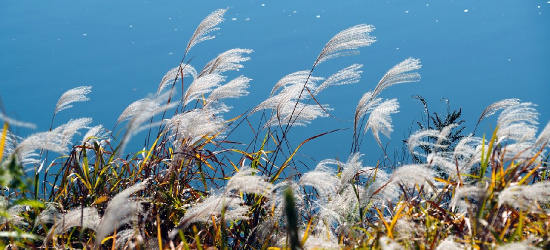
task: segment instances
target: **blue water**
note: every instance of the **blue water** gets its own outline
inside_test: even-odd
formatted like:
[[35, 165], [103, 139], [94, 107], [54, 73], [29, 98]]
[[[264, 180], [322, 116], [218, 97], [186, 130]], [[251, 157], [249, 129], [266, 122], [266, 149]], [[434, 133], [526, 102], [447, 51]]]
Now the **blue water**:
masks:
[[[78, 117], [93, 117], [94, 125], [101, 124], [111, 129], [126, 105], [155, 92], [163, 75], [180, 62], [188, 40], [200, 21], [215, 9], [229, 7], [216, 39], [199, 44], [191, 50], [192, 65], [198, 68], [223, 51], [236, 47], [253, 49], [252, 58], [239, 73], [252, 78], [249, 96], [230, 102], [235, 111], [224, 117], [228, 118], [255, 106], [268, 97], [272, 87], [282, 77], [295, 71], [309, 69], [325, 43], [341, 30], [360, 23], [373, 24], [377, 29], [371, 34], [379, 40], [369, 47], [363, 48], [359, 56], [335, 59], [324, 63], [315, 70], [314, 75], [326, 77], [353, 63], [364, 64], [362, 81], [358, 84], [334, 87], [318, 96], [319, 101], [334, 108], [333, 115], [343, 121], [324, 118], [316, 120], [306, 129], [298, 128], [290, 135], [297, 143], [311, 136], [337, 128], [350, 128], [354, 110], [362, 94], [374, 87], [387, 70], [408, 57], [420, 58], [423, 65], [421, 82], [391, 87], [382, 93], [383, 98], [398, 98], [401, 105], [400, 113], [393, 115], [395, 129], [389, 149], [398, 148], [414, 121], [422, 116], [422, 105], [411, 95], [423, 95], [433, 111], [444, 112], [446, 108], [443, 98], [448, 98], [452, 109], [462, 108], [468, 133], [486, 106], [501, 99], [516, 98], [538, 104], [541, 128], [550, 120], [550, 2], [542, 1], [329, 1], [249, 1], [0, 1], [0, 94], [8, 116], [37, 124], [39, 129], [32, 131], [15, 127], [15, 133], [22, 135], [47, 130], [58, 98], [63, 92], [76, 86], [93, 85], [89, 103], [76, 103], [74, 108], [60, 112], [56, 118], [54, 126]], [[351, 130], [331, 134], [306, 144], [299, 152], [312, 158], [300, 157], [309, 164], [325, 158], [347, 158], [351, 143]], [[365, 138], [362, 150], [368, 163], [373, 165], [380, 157], [381, 152], [370, 135]], [[488, 119], [478, 130], [488, 132], [495, 126], [495, 119]], [[127, 151], [142, 147], [140, 140], [133, 140], [137, 145], [130, 145]], [[237, 141], [247, 136], [236, 134], [230, 140]]]

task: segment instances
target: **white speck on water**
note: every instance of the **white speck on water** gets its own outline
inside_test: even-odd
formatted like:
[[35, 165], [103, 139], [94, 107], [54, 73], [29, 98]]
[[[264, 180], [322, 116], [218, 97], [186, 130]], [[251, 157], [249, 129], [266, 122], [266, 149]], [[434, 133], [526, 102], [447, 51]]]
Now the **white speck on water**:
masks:
[[238, 19], [235, 17], [234, 17], [230, 20], [235, 21]]
[[396, 50], [399, 50], [401, 48], [397, 47], [396, 46]]
[[465, 9], [464, 12], [466, 13], [470, 10], [467, 9]]
[[83, 33], [82, 36], [87, 36], [87, 34], [85, 33]]
[[249, 21], [251, 19], [249, 18], [245, 18], [245, 21]]
[[292, 13], [296, 14], [297, 12], [295, 9]]
[[437, 23], [440, 21], [437, 19], [434, 21]]
[[406, 9], [405, 13], [409, 13], [408, 9], [407, 11]]
[[172, 17], [169, 17], [168, 20], [172, 20]]
[[169, 56], [173, 55], [173, 52], [169, 52], [168, 55], [171, 55]]
[[265, 7], [265, 3], [262, 3], [261, 6], [264, 7]]
[[429, 7], [429, 4], [426, 4], [426, 7]]
[[320, 18], [322, 16], [320, 15], [316, 15], [316, 18]]
[[540, 5], [536, 7], [539, 9], [542, 7]]
[[509, 63], [511, 60], [511, 58], [508, 58]]
[[133, 25], [129, 25], [129, 28], [133, 28]]

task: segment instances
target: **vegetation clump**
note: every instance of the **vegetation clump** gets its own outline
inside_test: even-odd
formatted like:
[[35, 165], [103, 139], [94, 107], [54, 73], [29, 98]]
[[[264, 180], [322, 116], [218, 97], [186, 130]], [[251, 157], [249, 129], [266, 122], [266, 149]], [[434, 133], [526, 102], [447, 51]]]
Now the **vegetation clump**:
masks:
[[[0, 245], [8, 248], [165, 249], [313, 249], [364, 248], [369, 249], [550, 248], [550, 183], [548, 175], [548, 143], [550, 139], [550, 122], [538, 133], [538, 115], [534, 104], [513, 99], [496, 102], [485, 109], [478, 121], [499, 113], [496, 128], [488, 136], [465, 135], [461, 110], [430, 116], [404, 141], [410, 160], [397, 167], [386, 159], [373, 166], [363, 165], [361, 147], [368, 130], [389, 160], [381, 134], [388, 138], [393, 130], [392, 117], [399, 109], [398, 100], [381, 98], [382, 91], [394, 85], [420, 81], [421, 60], [409, 57], [387, 71], [376, 86], [361, 97], [354, 112], [349, 159], [325, 159], [306, 172], [300, 172], [298, 152], [303, 145], [337, 130], [312, 135], [298, 144], [289, 138], [294, 127], [308, 125], [319, 117], [331, 117], [332, 109], [316, 96], [326, 88], [360, 82], [362, 64], [352, 64], [327, 77], [317, 76], [316, 67], [321, 63], [341, 57], [359, 54], [359, 49], [374, 43], [373, 26], [362, 24], [344, 30], [334, 36], [323, 48], [310, 69], [291, 73], [276, 83], [267, 99], [239, 116], [224, 119], [231, 109], [224, 100], [245, 96], [251, 79], [241, 75], [230, 80], [224, 73], [241, 69], [253, 51], [249, 49], [232, 49], [221, 53], [198, 71], [187, 60], [189, 51], [199, 43], [212, 39], [227, 9], [220, 9], [207, 16], [199, 25], [187, 45], [181, 63], [166, 73], [154, 94], [134, 102], [122, 111], [112, 131], [93, 123], [92, 118], [77, 118], [53, 128], [55, 114], [72, 107], [75, 102], [87, 101], [91, 86], [76, 87], [62, 94], [55, 108], [50, 129], [21, 138], [11, 132], [13, 126], [36, 127], [32, 124], [11, 119], [3, 112], [0, 116], [3, 122], [0, 140]], [[124, 152], [133, 136], [140, 132], [147, 133], [144, 150], [130, 154]], [[249, 143], [228, 140], [235, 129], [243, 127], [253, 135]], [[417, 96], [427, 110], [426, 100]]]

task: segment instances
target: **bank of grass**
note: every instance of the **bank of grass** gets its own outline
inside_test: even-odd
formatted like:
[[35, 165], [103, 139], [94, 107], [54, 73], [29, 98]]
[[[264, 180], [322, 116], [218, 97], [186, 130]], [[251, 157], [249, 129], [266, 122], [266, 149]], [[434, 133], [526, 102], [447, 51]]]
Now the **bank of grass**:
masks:
[[[112, 131], [91, 124], [91, 119], [80, 118], [23, 139], [10, 133], [10, 126], [31, 126], [2, 115], [4, 121], [0, 143], [0, 183], [3, 189], [0, 204], [0, 244], [11, 248], [220, 249], [324, 249], [345, 248], [386, 249], [525, 248], [546, 248], [550, 246], [548, 161], [547, 144], [550, 138], [550, 126], [537, 133], [537, 114], [533, 104], [507, 99], [487, 107], [479, 121], [500, 111], [497, 128], [481, 137], [463, 135], [457, 116], [448, 121], [437, 116], [409, 137], [405, 146], [410, 165], [394, 166], [388, 160], [373, 166], [363, 166], [361, 150], [364, 133], [371, 131], [377, 144], [384, 149], [379, 132], [388, 137], [392, 130], [390, 115], [397, 112], [398, 104], [395, 99], [386, 100], [378, 96], [384, 89], [396, 84], [419, 81], [420, 60], [409, 58], [389, 70], [373, 90], [366, 93], [357, 104], [350, 143], [351, 153], [348, 160], [326, 159], [306, 172], [297, 173], [299, 148], [321, 136], [331, 136], [334, 131], [313, 135], [294, 146], [288, 138], [293, 127], [308, 124], [318, 117], [329, 117], [331, 110], [316, 99], [316, 94], [328, 87], [359, 82], [361, 64], [351, 65], [326, 78], [314, 76], [316, 66], [326, 60], [357, 53], [359, 48], [369, 45], [376, 40], [369, 34], [374, 28], [368, 25], [358, 25], [342, 31], [326, 44], [310, 70], [289, 74], [276, 84], [268, 99], [245, 113], [227, 120], [221, 117], [230, 109], [221, 101], [245, 95], [250, 78], [238, 77], [224, 84], [223, 72], [242, 68], [252, 50], [236, 49], [222, 53], [198, 72], [185, 59], [193, 46], [212, 37], [226, 10], [217, 10], [203, 20], [188, 43], [181, 63], [165, 75], [155, 95], [136, 101], [123, 111]], [[78, 101], [85, 101], [91, 87], [79, 87], [62, 94], [53, 116]], [[247, 127], [254, 139], [250, 142], [235, 142], [228, 138], [236, 127]], [[124, 152], [128, 143], [146, 144], [144, 150], [133, 153]], [[140, 131], [147, 134], [146, 143], [131, 141], [132, 136]], [[81, 140], [72, 139], [78, 131], [87, 131]], [[252, 115], [260, 117], [258, 125], [250, 123]], [[49, 151], [64, 155], [53, 160]]]

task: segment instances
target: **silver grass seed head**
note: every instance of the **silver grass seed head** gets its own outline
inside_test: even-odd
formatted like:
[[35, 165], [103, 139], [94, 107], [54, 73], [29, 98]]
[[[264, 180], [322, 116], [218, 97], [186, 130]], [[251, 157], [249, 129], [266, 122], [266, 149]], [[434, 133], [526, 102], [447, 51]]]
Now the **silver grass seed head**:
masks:
[[545, 146], [550, 146], [550, 145], [547, 144], [550, 144], [550, 123], [549, 121], [543, 130], [539, 135], [538, 137], [535, 145], [538, 146], [542, 146], [545, 144], [547, 145]]
[[183, 105], [186, 105], [192, 101], [199, 99], [203, 95], [207, 94], [211, 92], [218, 87], [219, 87], [222, 82], [225, 81], [226, 77], [217, 73], [211, 73], [213, 74], [204, 75], [194, 80], [189, 86], [184, 95], [183, 101]]
[[[311, 72], [307, 70], [302, 71], [298, 71], [287, 75], [282, 78], [276, 83], [271, 92], [269, 96], [273, 96], [281, 87], [286, 89], [284, 92], [287, 93], [293, 93], [294, 98], [298, 98], [299, 95], [303, 88], [305, 83], [307, 83], [306, 86], [312, 90], [316, 89], [316, 83], [325, 79], [323, 77], [319, 77], [311, 76]], [[290, 86], [294, 87], [291, 89], [287, 89], [286, 88]]]
[[334, 169], [324, 165], [325, 164], [318, 164], [314, 171], [310, 171], [302, 175], [298, 183], [301, 186], [310, 186], [315, 188], [319, 192], [320, 196], [326, 199], [333, 196], [336, 192], [340, 182], [339, 178], [337, 178]]
[[501, 110], [511, 106], [517, 105], [520, 103], [520, 99], [506, 99], [499, 101], [495, 102], [490, 105], [483, 111], [478, 120], [478, 123], [485, 118], [494, 114], [499, 110]]
[[45, 246], [54, 236], [68, 232], [71, 228], [76, 227], [87, 228], [91, 229], [95, 231], [96, 230], [100, 220], [100, 217], [98, 213], [96, 208], [92, 207], [86, 207], [82, 208], [76, 208], [66, 213], [59, 218], [49, 231], [44, 241]]
[[141, 200], [137, 198], [131, 198], [130, 196], [137, 192], [142, 190], [149, 186], [151, 179], [146, 179], [143, 181], [135, 184], [118, 193], [110, 200], [100, 221], [98, 219], [98, 224], [96, 230], [95, 246], [99, 246], [101, 242], [106, 236], [110, 234], [119, 227], [129, 222], [137, 219], [137, 215], [142, 211]]
[[393, 130], [392, 120], [390, 115], [398, 112], [399, 104], [396, 99], [390, 99], [392, 100], [387, 100], [374, 107], [369, 117], [365, 126], [365, 133], [371, 128], [373, 135], [378, 143], [378, 144], [382, 145], [379, 136], [379, 132], [380, 132], [390, 139], [390, 135]]
[[315, 96], [321, 91], [331, 86], [343, 85], [348, 84], [353, 84], [359, 82], [361, 75], [363, 71], [359, 70], [364, 65], [360, 64], [354, 64], [341, 70], [327, 78], [322, 84], [318, 86], [314, 93]]
[[534, 107], [537, 105], [528, 102], [510, 106], [504, 109], [499, 116], [497, 123], [499, 127], [497, 134], [500, 142], [504, 140], [509, 140], [517, 142], [532, 141], [535, 139], [538, 123], [537, 119], [539, 114]]
[[214, 39], [216, 36], [208, 34], [220, 29], [216, 26], [224, 21], [224, 15], [228, 9], [218, 9], [207, 16], [199, 25], [192, 36], [186, 48], [186, 53], [194, 46], [199, 43], [207, 40]]
[[408, 58], [393, 67], [384, 75], [375, 88], [373, 93], [373, 97], [377, 96], [385, 89], [391, 86], [398, 84], [412, 82], [416, 82], [420, 81], [420, 74], [417, 72], [410, 72], [421, 68], [420, 60], [413, 58]]
[[72, 138], [79, 130], [87, 127], [92, 122], [92, 118], [80, 118], [71, 120], [65, 124], [61, 125], [50, 131], [44, 132], [36, 133], [26, 138], [14, 148], [14, 153], [17, 154], [19, 161], [23, 164], [30, 164], [40, 162], [32, 157], [38, 156], [32, 153], [37, 149], [41, 149], [53, 151], [62, 154], [68, 153], [68, 146], [72, 144], [71, 142]]
[[248, 95], [250, 93], [246, 90], [249, 86], [249, 83], [252, 79], [242, 76], [240, 76], [227, 83], [214, 89], [208, 97], [206, 101], [206, 106], [211, 106], [223, 99], [232, 98], [237, 98]]
[[86, 95], [90, 93], [92, 87], [90, 86], [80, 86], [82, 87], [77, 87], [69, 90], [62, 94], [62, 95], [58, 101], [54, 112], [54, 115], [61, 111], [72, 107], [71, 103], [77, 102], [81, 102], [88, 101], [89, 99]]
[[167, 123], [167, 128], [171, 131], [173, 138], [188, 145], [194, 144], [194, 143], [202, 138], [206, 135], [212, 135], [220, 133], [226, 126], [222, 117], [216, 114], [217, 111], [206, 108], [199, 109], [194, 109], [176, 115], [169, 119]]
[[333, 109], [326, 107], [319, 107], [319, 105], [313, 105], [305, 104], [300, 102], [298, 103], [286, 102], [279, 105], [276, 110], [276, 115], [273, 115], [269, 121], [264, 125], [264, 129], [271, 126], [288, 125], [292, 123], [293, 126], [306, 126], [311, 123], [311, 121], [319, 117], [327, 117], [328, 115], [325, 111]]
[[250, 60], [250, 57], [243, 56], [245, 54], [249, 54], [254, 51], [250, 49], [245, 49], [235, 48], [224, 52], [220, 54], [214, 59], [207, 63], [203, 69], [199, 74], [199, 77], [203, 75], [215, 73], [222, 73], [228, 71], [238, 71], [245, 66], [240, 63]]
[[117, 124], [122, 122], [125, 121], [129, 120], [135, 115], [142, 112], [146, 112], [152, 110], [154, 110], [160, 107], [159, 103], [153, 99], [149, 98], [143, 98], [132, 103], [125, 109], [119, 117], [117, 121]]
[[[4, 122], [9, 124], [7, 125], [18, 127], [23, 127], [32, 129], [36, 129], [37, 127], [36, 125], [31, 123], [20, 121], [17, 120], [6, 116], [6, 115], [1, 112], [0, 113], [0, 121], [4, 121]], [[2, 124], [3, 126], [3, 123]]]
[[246, 168], [241, 168], [241, 170], [231, 177], [229, 181], [226, 186], [225, 191], [228, 192], [236, 191], [244, 193], [251, 193], [269, 196], [273, 186], [270, 182], [266, 181], [264, 177], [257, 175], [258, 170], [248, 167], [244, 167]]
[[321, 51], [316, 61], [316, 65], [330, 59], [340, 57], [342, 56], [355, 55], [359, 54], [358, 48], [368, 46], [376, 41], [375, 37], [371, 37], [369, 33], [375, 29], [373, 25], [360, 24], [341, 31], [330, 40]]
[[175, 79], [182, 77], [184, 78], [189, 76], [193, 76], [192, 77], [194, 81], [197, 77], [197, 73], [198, 74], [195, 68], [188, 64], [183, 64], [183, 62], [180, 66], [173, 68], [166, 73], [161, 80], [161, 81], [157, 90], [157, 95], [159, 95], [169, 84], [171, 82], [175, 81]]

